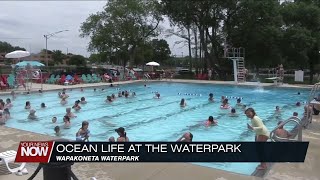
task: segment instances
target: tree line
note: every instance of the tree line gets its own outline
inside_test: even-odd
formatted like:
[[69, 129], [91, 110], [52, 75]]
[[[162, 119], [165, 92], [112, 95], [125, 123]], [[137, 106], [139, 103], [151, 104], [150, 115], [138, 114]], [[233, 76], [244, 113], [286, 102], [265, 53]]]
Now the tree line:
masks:
[[[142, 0], [109, 0], [106, 4], [103, 11], [90, 15], [81, 26], [81, 37], [90, 37], [89, 50], [99, 55], [98, 59], [105, 59], [111, 62], [120, 62], [125, 66], [129, 61], [130, 65], [143, 63], [147, 59], [158, 59], [161, 55], [156, 54], [151, 40], [161, 34], [168, 36], [179, 36], [187, 45], [189, 50], [190, 68], [195, 67], [204, 71], [210, 68], [214, 68], [219, 72], [220, 67], [225, 63], [224, 52], [226, 47], [245, 48], [246, 65], [249, 68], [273, 67], [281, 63], [291, 68], [310, 68], [310, 82], [312, 82], [313, 75], [316, 71], [315, 66], [319, 64], [320, 24], [320, 0], [301, 0], [289, 1], [267, 0], [204, 0], [198, 1], [172, 0], [152, 0], [148, 1]], [[167, 17], [172, 27], [166, 30], [158, 25]]]

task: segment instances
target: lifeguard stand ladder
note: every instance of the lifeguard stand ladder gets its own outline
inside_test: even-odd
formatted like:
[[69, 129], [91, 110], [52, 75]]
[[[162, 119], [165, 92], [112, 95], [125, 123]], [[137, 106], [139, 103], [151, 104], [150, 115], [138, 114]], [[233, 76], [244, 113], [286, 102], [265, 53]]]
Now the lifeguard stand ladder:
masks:
[[245, 73], [245, 59], [244, 61], [245, 53], [245, 49], [243, 48], [225, 48], [224, 56], [229, 59], [233, 61], [234, 81], [237, 83], [245, 82], [246, 80]]

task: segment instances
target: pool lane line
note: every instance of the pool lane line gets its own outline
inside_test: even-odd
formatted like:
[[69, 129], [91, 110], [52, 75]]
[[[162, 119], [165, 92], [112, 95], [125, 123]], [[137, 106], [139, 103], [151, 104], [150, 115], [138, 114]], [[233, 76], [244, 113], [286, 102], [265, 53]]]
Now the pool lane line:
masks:
[[[190, 108], [187, 110], [181, 110], [177, 112], [173, 113], [166, 114], [165, 116], [161, 116], [156, 118], [154, 118], [144, 121], [137, 122], [129, 124], [126, 125], [126, 129], [130, 129], [129, 130], [133, 128], [134, 127], [139, 126], [145, 124], [151, 123], [157, 120], [161, 120], [166, 119], [169, 117], [186, 112], [198, 109], [199, 108], [212, 104], [210, 101], [209, 103], [203, 104]], [[110, 133], [114, 131], [113, 129], [111, 130], [107, 130], [106, 133]]]
[[[105, 106], [105, 101], [104, 104], [102, 106], [96, 107], [94, 108], [99, 108], [101, 110], [106, 109], [112, 107], [118, 106], [126, 104], [131, 104], [139, 101], [156, 100], [152, 98], [153, 99], [147, 98], [149, 99], [143, 99], [136, 101], [120, 103], [112, 106]], [[39, 117], [38, 115], [38, 120], [34, 120], [36, 121], [40, 121], [42, 119], [46, 119], [51, 118], [55, 116], [55, 117], [59, 117], [60, 114], [62, 117], [66, 114], [65, 113], [64, 111], [63, 113], [59, 114], [45, 116]], [[24, 123], [28, 121], [27, 117], [28, 113], [26, 110], [26, 118], [24, 119], [16, 119], [16, 120], [21, 122], [18, 123]], [[80, 111], [75, 113], [77, 115], [79, 113], [88, 112], [86, 111], [90, 111], [93, 109], [87, 109], [85, 110], [81, 109]], [[178, 101], [174, 101], [160, 106], [163, 106], [169, 104], [177, 103], [181, 101], [180, 100]], [[155, 105], [157, 106], [151, 106], [150, 108], [156, 107], [160, 105]], [[120, 116], [121, 114], [120, 112], [120, 115], [117, 115], [116, 113], [115, 117]], [[112, 117], [113, 116], [106, 116], [104, 118]], [[137, 111], [134, 109], [129, 112]], [[190, 100], [193, 98], [189, 98], [186, 100]], [[127, 114], [126, 112], [125, 114]]]
[[[165, 106], [170, 104], [179, 103], [180, 101], [179, 99], [178, 101], [174, 101], [158, 105], [152, 106], [142, 107], [144, 108], [133, 109], [129, 111], [125, 112], [118, 113], [114, 115], [109, 116], [105, 116], [98, 119], [105, 118], [111, 118], [118, 117], [124, 115], [129, 114], [135, 111], [145, 110], [157, 107], [160, 107]], [[191, 100], [193, 98], [187, 98], [189, 99], [185, 99], [187, 100]], [[97, 118], [96, 120], [98, 120]]]

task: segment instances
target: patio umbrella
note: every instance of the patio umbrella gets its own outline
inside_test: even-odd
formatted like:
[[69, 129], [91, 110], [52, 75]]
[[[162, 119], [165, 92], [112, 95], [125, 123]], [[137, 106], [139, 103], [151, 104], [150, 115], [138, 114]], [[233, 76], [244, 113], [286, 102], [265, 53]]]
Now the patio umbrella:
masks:
[[152, 61], [153, 62], [149, 62], [145, 65], [150, 66], [160, 66], [160, 64], [156, 62]]
[[16, 50], [18, 51], [14, 51], [9, 53], [5, 55], [5, 58], [21, 58], [25, 57], [30, 56], [30, 53], [28, 51]]
[[37, 61], [23, 61], [16, 64], [17, 67], [24, 67], [28, 66], [28, 63], [30, 66], [34, 66], [32, 67], [37, 66], [35, 67], [45, 66], [45, 65]]

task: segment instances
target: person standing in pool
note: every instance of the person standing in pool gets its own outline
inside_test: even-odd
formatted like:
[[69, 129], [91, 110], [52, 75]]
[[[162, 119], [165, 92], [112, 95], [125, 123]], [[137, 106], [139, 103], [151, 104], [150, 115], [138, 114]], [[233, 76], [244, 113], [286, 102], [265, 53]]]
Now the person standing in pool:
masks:
[[[245, 112], [246, 116], [251, 119], [251, 125], [247, 124], [248, 129], [253, 130], [256, 134], [255, 141], [258, 142], [266, 142], [269, 138], [269, 133], [267, 128], [264, 124], [262, 120], [257, 116], [253, 108], [248, 108]], [[267, 168], [267, 167], [266, 163], [262, 162], [261, 162], [259, 166], [256, 168], [259, 170], [263, 170]]]
[[129, 142], [129, 139], [126, 135], [125, 129], [122, 127], [121, 127], [114, 130], [118, 133], [119, 137], [117, 138], [117, 142]]
[[209, 100], [208, 98], [209, 102], [214, 102], [214, 100], [213, 93], [210, 93], [209, 96]]
[[187, 105], [184, 98], [182, 98], [180, 103], [180, 107], [185, 107]]
[[72, 118], [77, 117], [71, 112], [71, 108], [66, 108], [66, 115], [64, 116], [69, 116], [67, 117]]
[[25, 109], [31, 109], [31, 105], [30, 101], [26, 101]]
[[82, 127], [80, 128], [76, 134], [76, 141], [81, 141], [86, 142], [84, 141], [89, 141], [90, 132], [88, 128], [89, 124], [87, 121], [83, 121], [82, 123]]

